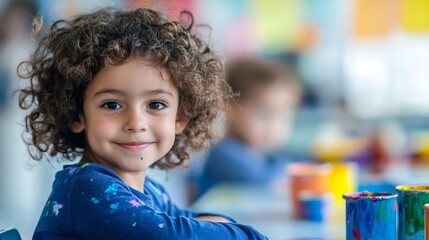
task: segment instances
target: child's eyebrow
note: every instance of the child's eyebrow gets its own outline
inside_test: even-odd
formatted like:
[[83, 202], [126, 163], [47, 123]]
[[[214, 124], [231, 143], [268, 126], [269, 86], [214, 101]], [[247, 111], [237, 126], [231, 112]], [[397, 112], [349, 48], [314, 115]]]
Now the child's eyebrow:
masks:
[[103, 89], [99, 91], [94, 94], [94, 97], [99, 96], [97, 95], [110, 94], [123, 95], [125, 94], [121, 91], [113, 89]]
[[144, 94], [147, 95], [151, 95], [166, 94], [171, 96], [172, 97], [173, 97], [173, 93], [172, 93], [169, 91], [162, 89], [155, 89], [157, 90], [145, 91]]
[[[122, 91], [115, 89], [102, 89], [94, 94], [94, 97], [105, 94], [126, 95], [126, 93]], [[174, 97], [173, 95], [174, 94], [169, 91], [162, 89], [157, 89], [153, 90], [144, 91], [143, 94], [144, 95], [151, 96], [155, 95], [164, 94]]]

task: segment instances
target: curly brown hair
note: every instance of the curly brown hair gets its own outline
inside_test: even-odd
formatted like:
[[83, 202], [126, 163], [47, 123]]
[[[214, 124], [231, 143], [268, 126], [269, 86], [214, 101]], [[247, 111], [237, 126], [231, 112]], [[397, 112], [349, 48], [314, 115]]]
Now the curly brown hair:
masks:
[[84, 93], [93, 78], [101, 68], [108, 66], [117, 66], [134, 57], [149, 59], [164, 68], [168, 70], [179, 93], [179, 113], [190, 121], [182, 133], [177, 135], [173, 146], [163, 159], [152, 165], [164, 169], [188, 164], [189, 150], [200, 150], [206, 147], [211, 139], [216, 135], [212, 123], [223, 111], [225, 103], [231, 92], [223, 77], [224, 68], [222, 59], [193, 31], [194, 20], [192, 14], [186, 11], [182, 12], [179, 20], [171, 20], [161, 13], [150, 9], [122, 10], [110, 8], [103, 8], [92, 13], [82, 14], [71, 20], [59, 20], [54, 22], [47, 34], [42, 34], [40, 24], [35, 28], [40, 40], [34, 53], [28, 61], [22, 62], [18, 68], [18, 72], [21, 77], [29, 80], [29, 87], [19, 90], [20, 108], [32, 110], [26, 117], [26, 131], [31, 134], [31, 139], [26, 139], [31, 157], [35, 160], [41, 160], [46, 155], [55, 156], [61, 153], [64, 160], [73, 160], [84, 153], [85, 141], [84, 133], [75, 134], [71, 131], [70, 126], [83, 112]]

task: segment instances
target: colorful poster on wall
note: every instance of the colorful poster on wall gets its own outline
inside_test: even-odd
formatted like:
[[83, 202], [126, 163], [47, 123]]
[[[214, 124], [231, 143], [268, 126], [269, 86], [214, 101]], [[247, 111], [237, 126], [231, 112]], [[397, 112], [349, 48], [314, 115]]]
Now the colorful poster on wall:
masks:
[[259, 49], [259, 36], [256, 30], [256, 20], [250, 10], [251, 1], [245, 0], [236, 0], [232, 1], [228, 0], [205, 0], [203, 1], [196, 1], [197, 18], [201, 23], [208, 24], [211, 28], [210, 37], [210, 41], [215, 49], [226, 54], [226, 56], [234, 56], [252, 53]]
[[354, 8], [354, 35], [359, 38], [374, 37], [385, 37], [391, 30], [395, 22], [396, 10], [399, 3], [395, 0], [356, 0]]
[[125, 4], [127, 7], [132, 9], [139, 8], [149, 8], [162, 11], [166, 13], [168, 15], [174, 18], [178, 18], [180, 17], [180, 13], [184, 10], [188, 10], [192, 12], [194, 12], [195, 8], [194, 0], [160, 0], [162, 1], [154, 0], [124, 0]]
[[252, 10], [257, 26], [258, 35], [260, 35], [263, 40], [266, 50], [271, 51], [279, 51], [291, 48], [296, 44], [303, 20], [305, 14], [304, 3], [303, 1], [295, 0], [286, 0], [282, 1], [274, 0], [254, 0]]
[[403, 28], [407, 31], [412, 32], [429, 32], [429, 0], [401, 0], [401, 24]]

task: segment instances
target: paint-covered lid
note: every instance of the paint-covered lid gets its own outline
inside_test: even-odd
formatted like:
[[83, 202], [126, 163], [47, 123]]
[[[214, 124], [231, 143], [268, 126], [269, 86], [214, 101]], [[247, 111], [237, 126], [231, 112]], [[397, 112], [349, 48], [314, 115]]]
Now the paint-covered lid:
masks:
[[402, 192], [429, 192], [429, 186], [411, 186], [405, 185], [401, 185], [396, 187], [396, 190]]
[[343, 199], [350, 200], [355, 200], [370, 199], [371, 201], [386, 200], [384, 199], [396, 198], [398, 195], [396, 193], [382, 192], [357, 192], [353, 193], [343, 194]]

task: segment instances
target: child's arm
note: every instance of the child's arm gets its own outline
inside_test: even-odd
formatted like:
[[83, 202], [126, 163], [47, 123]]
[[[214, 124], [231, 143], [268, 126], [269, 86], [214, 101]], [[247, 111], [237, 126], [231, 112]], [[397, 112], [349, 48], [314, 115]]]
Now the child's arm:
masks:
[[198, 216], [196, 217], [195, 218], [195, 219], [200, 220], [215, 222], [229, 222], [231, 221], [223, 217], [219, 216]]
[[[200, 221], [193, 218], [198, 216], [189, 211], [185, 211], [188, 216], [172, 216], [161, 209], [157, 209], [152, 207], [150, 202], [142, 202], [121, 180], [114, 177], [103, 174], [99, 176], [95, 176], [93, 171], [91, 175], [85, 176], [82, 170], [79, 177], [76, 178], [70, 195], [71, 205], [71, 218], [75, 230], [81, 238], [92, 239], [226, 239], [267, 239], [262, 235], [251, 227], [244, 225], [232, 223], [220, 223], [208, 221]], [[173, 210], [179, 211], [177, 207]]]
[[171, 216], [182, 216], [191, 217], [200, 220], [215, 222], [231, 222], [236, 223], [233, 219], [223, 215], [211, 213], [196, 213], [189, 210], [180, 208], [176, 205], [172, 201], [170, 196], [163, 186], [160, 185], [147, 178], [147, 188], [144, 190], [153, 192], [153, 194], [157, 194], [163, 200], [160, 205], [163, 205], [165, 209], [163, 210]]

